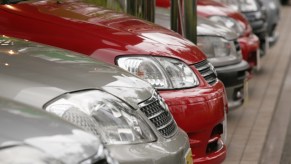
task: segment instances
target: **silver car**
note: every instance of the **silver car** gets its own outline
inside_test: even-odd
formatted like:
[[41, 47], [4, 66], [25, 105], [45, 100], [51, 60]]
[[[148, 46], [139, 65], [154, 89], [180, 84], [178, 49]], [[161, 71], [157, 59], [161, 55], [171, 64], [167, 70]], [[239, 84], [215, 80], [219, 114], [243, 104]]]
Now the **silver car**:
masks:
[[[247, 70], [249, 69], [249, 65], [246, 61], [242, 60], [242, 56], [239, 44], [237, 41], [238, 35], [231, 30], [227, 28], [202, 17], [198, 16], [197, 27], [197, 46], [205, 53], [208, 58], [208, 61], [216, 68], [218, 78], [224, 83], [226, 90], [228, 100], [228, 104], [230, 109], [234, 109], [242, 105], [244, 101], [244, 97], [245, 83], [247, 79]], [[155, 23], [170, 29], [170, 15], [169, 10], [157, 7], [155, 15]]]
[[99, 164], [117, 164], [111, 157], [100, 140], [95, 136], [86, 132], [75, 126], [53, 115], [35, 108], [0, 98], [0, 163], [3, 164], [92, 164], [90, 163]]
[[149, 83], [139, 79], [115, 66], [96, 61], [82, 55], [68, 51], [45, 46], [27, 41], [23, 41], [6, 37], [0, 37], [0, 48], [1, 66], [0, 81], [0, 96], [42, 109], [55, 114], [79, 126], [92, 133], [100, 136], [111, 152], [112, 156], [121, 163], [169, 163], [173, 164], [191, 162], [191, 153], [187, 136], [177, 125], [163, 100], [156, 92]]
[[273, 46], [277, 41], [279, 37], [279, 33], [277, 29], [278, 24], [280, 19], [280, 9], [281, 5], [279, 1], [280, 0], [261, 0], [266, 9], [267, 17], [267, 25], [268, 39], [270, 46]]
[[[260, 36], [263, 26], [264, 22], [266, 22], [266, 28], [268, 40], [270, 46], [274, 45], [278, 39], [279, 35], [277, 31], [276, 32], [276, 28], [280, 19], [280, 4], [279, 0], [250, 0], [246, 1], [246, 0], [241, 1], [235, 0], [219, 0], [220, 2], [224, 2], [232, 7], [241, 11], [244, 13], [250, 22], [253, 28], [254, 32], [259, 34]], [[264, 15], [264, 13], [266, 18], [263, 19]]]
[[240, 46], [237, 40], [239, 36], [230, 29], [202, 17], [198, 16], [197, 23], [197, 44], [199, 48], [204, 51], [207, 56], [209, 61], [215, 68], [217, 72], [218, 78], [224, 83], [226, 90], [228, 101], [229, 108], [232, 109], [236, 108], [242, 105], [247, 95], [245, 92], [248, 90], [247, 85], [246, 85], [249, 66], [247, 62], [242, 59], [242, 56]]
[[215, 0], [224, 3], [230, 7], [241, 12], [246, 17], [250, 24], [252, 28], [254, 33], [259, 37], [260, 41], [260, 52], [262, 56], [265, 55], [269, 47], [269, 42], [268, 40], [269, 38], [267, 30], [268, 23], [267, 20], [267, 14], [266, 9], [262, 4], [261, 0]]

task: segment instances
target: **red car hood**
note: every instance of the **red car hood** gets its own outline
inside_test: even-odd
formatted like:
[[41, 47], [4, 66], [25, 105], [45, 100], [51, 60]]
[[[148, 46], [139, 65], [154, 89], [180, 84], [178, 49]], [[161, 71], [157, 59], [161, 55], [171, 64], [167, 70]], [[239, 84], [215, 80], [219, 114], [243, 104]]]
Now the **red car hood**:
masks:
[[244, 34], [244, 35], [248, 35], [253, 32], [249, 23], [245, 17], [242, 14], [235, 10], [229, 7], [228, 7], [221, 3], [215, 1], [209, 0], [197, 0], [197, 11], [198, 15], [205, 17], [216, 16], [227, 16], [237, 20], [243, 24], [246, 30]]
[[[200, 61], [206, 59], [205, 55], [192, 43], [174, 32], [160, 26], [127, 15], [102, 8], [94, 5], [88, 4], [78, 1], [62, 1], [59, 3], [53, 0], [47, 0], [49, 1], [28, 2], [12, 5], [3, 5], [0, 7], [0, 11], [20, 16], [28, 21], [35, 20], [33, 21], [45, 22], [55, 26], [56, 30], [61, 30], [61, 33], [57, 33], [59, 38], [61, 34], [64, 37], [71, 37], [71, 43], [77, 39], [72, 37], [80, 37], [84, 42], [88, 42], [85, 48], [80, 46], [61, 47], [82, 53], [93, 56], [111, 63], [113, 63], [116, 56], [120, 55], [137, 54], [137, 55], [146, 54], [173, 57], [178, 58], [188, 64], [192, 64]], [[46, 41], [34, 40], [34, 38], [27, 38], [7, 26], [6, 29], [2, 27], [0, 29], [4, 34], [25, 39], [29, 39], [51, 45], [56, 46], [60, 46], [52, 40], [50, 41]], [[44, 33], [51, 34], [53, 35], [55, 31], [46, 27], [42, 27], [41, 24], [39, 26], [30, 28], [35, 28], [42, 29]], [[2, 26], [6, 26], [4, 22], [2, 22], [5, 16], [0, 13], [0, 22]], [[104, 57], [104, 53], [107, 53], [106, 57]], [[21, 23], [19, 23], [19, 27], [21, 28]]]

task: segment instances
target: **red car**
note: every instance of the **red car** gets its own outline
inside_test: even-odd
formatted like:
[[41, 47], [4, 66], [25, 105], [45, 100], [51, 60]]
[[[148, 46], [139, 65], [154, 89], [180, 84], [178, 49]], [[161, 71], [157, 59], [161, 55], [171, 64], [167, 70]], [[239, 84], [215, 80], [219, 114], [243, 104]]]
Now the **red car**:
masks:
[[215, 71], [213, 67], [207, 60], [205, 55], [193, 44], [176, 33], [160, 26], [120, 13], [80, 1], [59, 1], [50, 0], [46, 1], [26, 1], [22, 3], [2, 5], [0, 7], [0, 32], [6, 35], [51, 45], [78, 52], [109, 63], [115, 64], [144, 79], [155, 86], [168, 105], [170, 110], [179, 126], [187, 132], [194, 157], [195, 163], [220, 163], [225, 159], [226, 153], [226, 148], [223, 138], [225, 114], [227, 108], [227, 104], [225, 92], [223, 84], [217, 79]]
[[259, 40], [257, 36], [253, 34], [252, 29], [249, 23], [243, 15], [237, 11], [230, 8], [221, 3], [210, 0], [197, 0], [197, 11], [198, 15], [209, 18], [210, 19], [218, 23], [220, 23], [227, 26], [235, 31], [236, 31], [239, 36], [238, 40], [240, 44], [244, 60], [248, 61], [250, 68], [257, 67], [257, 69], [260, 69], [260, 54], [259, 49], [260, 44]]

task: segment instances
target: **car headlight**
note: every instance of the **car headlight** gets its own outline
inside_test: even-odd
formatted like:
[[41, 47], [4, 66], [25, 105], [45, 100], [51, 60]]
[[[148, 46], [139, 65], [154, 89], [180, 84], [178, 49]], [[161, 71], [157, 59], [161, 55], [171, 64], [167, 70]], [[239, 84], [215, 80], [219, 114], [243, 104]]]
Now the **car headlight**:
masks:
[[117, 65], [122, 68], [139, 77], [145, 80], [151, 84], [158, 89], [172, 89], [183, 88], [194, 87], [199, 85], [199, 81], [197, 77], [190, 67], [183, 62], [175, 59], [164, 57], [154, 57], [146, 56], [148, 57], [137, 56], [139, 57], [133, 56], [128, 57], [121, 57], [117, 59]]
[[88, 91], [83, 91], [65, 94], [45, 107], [46, 111], [53, 113], [71, 122], [96, 135], [99, 135], [106, 144], [116, 144], [137, 143], [152, 142], [156, 140], [156, 136], [155, 136], [146, 122], [130, 108], [127, 104], [115, 97], [105, 92], [97, 90], [92, 90]]
[[62, 164], [64, 163], [51, 157], [47, 155], [43, 152], [38, 149], [28, 146], [12, 146], [14, 147], [1, 148], [0, 155], [0, 160], [2, 164], [19, 164], [27, 163], [49, 164]]
[[225, 39], [220, 37], [210, 36], [198, 36], [197, 39], [197, 44], [200, 49], [206, 54], [209, 59], [207, 60], [211, 61], [214, 58], [235, 58], [233, 59], [241, 58], [241, 54], [237, 53], [235, 45], [233, 41], [229, 41]]
[[227, 27], [228, 28], [229, 28], [239, 35], [242, 35], [244, 33], [245, 29], [244, 25], [243, 25], [239, 22], [232, 18], [225, 16], [213, 16], [209, 17], [209, 19], [219, 24]]

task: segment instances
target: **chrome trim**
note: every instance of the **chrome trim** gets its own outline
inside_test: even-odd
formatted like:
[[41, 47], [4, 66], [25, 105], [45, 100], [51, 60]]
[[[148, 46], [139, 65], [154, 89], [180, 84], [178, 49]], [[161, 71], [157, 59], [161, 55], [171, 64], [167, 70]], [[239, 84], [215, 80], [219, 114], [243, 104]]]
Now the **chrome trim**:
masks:
[[[168, 109], [164, 102], [164, 100], [160, 97], [156, 91], [154, 91], [151, 98], [139, 104], [138, 103], [139, 108], [139, 112], [140, 110], [144, 115], [151, 123], [156, 129], [163, 137], [168, 138], [172, 137], [178, 131], [178, 127], [172, 115]], [[161, 125], [157, 125], [157, 123], [159, 124], [160, 122], [161, 120], [156, 121], [155, 117], [156, 118], [165, 113], [165, 117], [164, 115], [163, 117], [166, 122], [162, 122], [160, 123], [164, 123]], [[172, 132], [171, 130], [164, 133], [163, 132], [162, 133], [163, 129], [167, 129], [168, 127], [173, 126], [174, 123], [174, 128]], [[152, 109], [151, 112], [147, 112], [142, 110], [146, 108]], [[155, 105], [154, 108], [150, 108], [151, 105]]]

